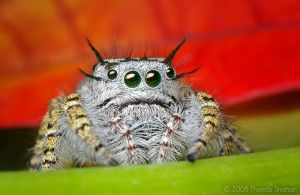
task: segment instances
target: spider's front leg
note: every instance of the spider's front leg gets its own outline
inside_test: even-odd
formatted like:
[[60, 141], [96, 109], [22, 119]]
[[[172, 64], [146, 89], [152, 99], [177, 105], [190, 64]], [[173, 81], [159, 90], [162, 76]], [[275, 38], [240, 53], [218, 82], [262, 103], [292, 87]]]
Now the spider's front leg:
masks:
[[[97, 136], [95, 136], [91, 128], [91, 124], [84, 109], [81, 105], [81, 100], [78, 94], [71, 94], [63, 100], [61, 99], [52, 101], [49, 110], [44, 119], [39, 132], [39, 137], [33, 150], [34, 154], [30, 162], [31, 166], [31, 169], [38, 170], [49, 170], [74, 166], [76, 160], [75, 156], [81, 155], [76, 153], [78, 149], [77, 145], [79, 145], [84, 148], [83, 152], [92, 149], [93, 153], [93, 156], [90, 155], [86, 163], [93, 165], [116, 165], [117, 163], [108, 153]], [[79, 143], [84, 142], [83, 146]]]
[[[201, 106], [200, 113], [202, 117], [201, 133], [198, 138], [194, 143], [191, 148], [189, 148], [187, 156], [187, 161], [193, 162], [197, 159], [202, 157], [211, 156], [223, 156], [230, 155], [235, 144], [241, 151], [246, 152], [250, 152], [250, 149], [245, 143], [238, 135], [235, 130], [225, 119], [220, 110], [220, 107], [211, 95], [199, 91], [196, 95], [197, 99]], [[218, 150], [213, 152], [212, 150]], [[208, 154], [211, 152], [212, 154]]]
[[115, 141], [111, 144], [113, 148], [112, 150], [117, 154], [118, 159], [120, 163], [129, 165], [130, 164], [143, 164], [147, 162], [147, 161], [144, 149], [146, 146], [145, 140], [141, 138], [140, 139], [136, 136], [133, 135], [133, 131], [134, 131], [139, 128], [143, 124], [139, 123], [136, 123], [136, 124], [129, 127], [124, 120], [120, 117], [115, 117], [110, 120], [110, 125], [112, 129], [113, 133], [113, 137], [110, 139]]
[[33, 149], [33, 155], [30, 161], [30, 170], [45, 170], [52, 169], [58, 166], [57, 164], [63, 164], [58, 161], [56, 157], [55, 150], [58, 146], [58, 143], [61, 138], [62, 134], [59, 130], [60, 128], [58, 124], [58, 121], [61, 116], [62, 110], [60, 106], [60, 99], [53, 99], [50, 104], [49, 110], [44, 117], [42, 123], [38, 132], [38, 137], [35, 145]]
[[87, 146], [93, 149], [96, 156], [95, 162], [88, 162], [88, 164], [97, 165], [116, 165], [119, 163], [111, 157], [103, 145], [100, 139], [96, 136], [92, 130], [92, 126], [90, 120], [88, 119], [86, 111], [84, 109], [81, 104], [81, 99], [79, 95], [77, 94], [72, 94], [67, 97], [63, 103], [63, 108], [66, 113], [67, 113], [67, 121], [72, 130], [82, 139]]
[[177, 161], [182, 159], [183, 157], [182, 153], [183, 154], [186, 149], [184, 142], [185, 142], [185, 137], [186, 137], [180, 127], [184, 119], [182, 117], [179, 113], [175, 112], [174, 112], [171, 117], [165, 125], [163, 122], [158, 122], [158, 129], [162, 129], [159, 131], [155, 131], [154, 135], [153, 136], [149, 141], [150, 148], [149, 153], [150, 162], [155, 163], [159, 163]]

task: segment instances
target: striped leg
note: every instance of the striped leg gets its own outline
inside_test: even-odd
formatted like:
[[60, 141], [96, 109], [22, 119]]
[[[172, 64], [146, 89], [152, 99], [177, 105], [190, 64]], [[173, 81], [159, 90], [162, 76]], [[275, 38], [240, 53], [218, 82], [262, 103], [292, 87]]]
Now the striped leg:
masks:
[[213, 142], [218, 142], [215, 140], [221, 140], [222, 143], [220, 147], [219, 155], [223, 156], [230, 155], [232, 152], [233, 147], [235, 144], [240, 151], [250, 152], [250, 148], [243, 141], [238, 135], [235, 130], [235, 129], [230, 126], [227, 120], [224, 119], [220, 110], [219, 106], [211, 96], [205, 93], [199, 92], [197, 94], [197, 98], [201, 105], [201, 114], [203, 117], [203, 123], [201, 128], [203, 129], [202, 133], [193, 145], [188, 151], [187, 160], [192, 162], [199, 158], [199, 157], [204, 156], [207, 151], [207, 148], [213, 144]]
[[236, 146], [239, 151], [243, 153], [250, 153], [251, 151], [250, 147], [246, 144], [244, 140], [240, 137], [234, 128], [230, 126], [226, 126], [220, 133], [221, 133], [221, 137], [223, 141], [223, 145], [221, 149], [220, 154], [221, 156], [225, 156], [231, 154], [232, 152], [233, 147]]
[[197, 94], [197, 98], [201, 105], [201, 114], [203, 117], [202, 129], [203, 129], [201, 134], [194, 144], [193, 145], [188, 151], [187, 160], [192, 162], [202, 156], [206, 153], [206, 148], [210, 145], [212, 141], [216, 139], [220, 132], [221, 126], [221, 115], [220, 111], [219, 106], [210, 95], [200, 92], [198, 93]]
[[120, 117], [115, 117], [117, 118], [114, 118], [110, 121], [113, 128], [118, 132], [115, 132], [121, 134], [121, 138], [120, 139], [124, 144], [127, 155], [126, 156], [127, 161], [124, 162], [127, 164], [138, 164], [140, 163], [138, 151], [138, 147], [135, 140], [134, 139], [132, 133], [131, 135], [131, 130], [124, 122]]
[[222, 136], [223, 144], [221, 148], [220, 153], [219, 155], [222, 156], [226, 156], [231, 154], [232, 153], [233, 143], [233, 136], [231, 132], [229, 130], [225, 129], [225, 130], [221, 132]]
[[174, 150], [174, 139], [177, 133], [176, 131], [177, 131], [180, 124], [181, 121], [182, 123], [182, 119], [181, 117], [178, 113], [174, 113], [172, 117], [166, 125], [166, 126], [163, 132], [163, 136], [162, 136], [160, 141], [159, 142], [159, 146], [158, 155], [155, 161], [157, 163], [167, 162], [171, 160], [173, 161], [177, 158], [170, 158], [170, 154], [172, 154], [172, 150]]
[[99, 157], [100, 164], [107, 165], [116, 165], [118, 164], [115, 160], [111, 158], [107, 151], [102, 144], [99, 138], [95, 136], [91, 128], [91, 124], [84, 109], [82, 108], [81, 104], [81, 100], [78, 94], [72, 94], [67, 97], [63, 103], [63, 108], [67, 115], [68, 124], [75, 132], [87, 145], [93, 149]]
[[55, 153], [58, 145], [58, 140], [61, 135], [61, 133], [59, 133], [59, 125], [57, 124], [57, 120], [61, 117], [61, 113], [62, 111], [58, 99], [53, 99], [51, 102], [49, 109], [43, 120], [42, 124], [39, 130], [38, 138], [35, 146], [33, 150], [34, 155], [33, 156], [30, 162], [30, 169], [34, 170], [38, 170], [40, 169], [45, 170], [49, 170], [56, 166], [57, 166], [58, 160], [56, 157]]
[[51, 107], [44, 117], [41, 125], [38, 132], [38, 136], [34, 147], [33, 150], [33, 155], [30, 161], [30, 170], [36, 170], [40, 169], [41, 165], [41, 161], [40, 161], [43, 150], [43, 141], [44, 135], [47, 129], [47, 125], [50, 117], [49, 115], [52, 110]]
[[235, 128], [234, 128], [230, 126], [230, 127], [226, 128], [231, 132], [232, 137], [232, 141], [237, 148], [243, 153], [248, 153], [252, 152], [251, 148], [247, 145], [245, 141], [240, 137]]

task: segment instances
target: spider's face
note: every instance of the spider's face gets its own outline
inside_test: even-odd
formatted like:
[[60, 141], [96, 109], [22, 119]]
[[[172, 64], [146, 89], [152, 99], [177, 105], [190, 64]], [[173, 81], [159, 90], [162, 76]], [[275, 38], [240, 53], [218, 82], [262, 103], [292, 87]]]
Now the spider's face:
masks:
[[[134, 113], [130, 109], [137, 111], [136, 115], [140, 115], [141, 112], [144, 113], [148, 110], [149, 115], [153, 115], [152, 109], [169, 112], [180, 104], [180, 88], [178, 80], [180, 78], [195, 71], [184, 73], [177, 76], [172, 66], [172, 60], [175, 54], [184, 43], [186, 39], [183, 39], [177, 47], [165, 58], [126, 58], [108, 59], [104, 60], [101, 55], [88, 39], [88, 43], [98, 60], [98, 64], [93, 67], [93, 76], [81, 71], [87, 76], [93, 80], [81, 86], [81, 95], [86, 97], [88, 104], [102, 111], [104, 110], [108, 111], [117, 108], [117, 112], [123, 112], [125, 116], [128, 113]], [[92, 104], [96, 101], [96, 105]]]
[[139, 104], [156, 104], [162, 107], [167, 107], [178, 102], [178, 83], [176, 80], [176, 74], [174, 69], [168, 64], [164, 63], [163, 58], [146, 58], [148, 59], [133, 58], [129, 59], [113, 59], [105, 60], [105, 64], [99, 64], [95, 66], [93, 76], [101, 79], [105, 84], [105, 91], [108, 95], [105, 101], [110, 104], [116, 105], [124, 107], [128, 105]]

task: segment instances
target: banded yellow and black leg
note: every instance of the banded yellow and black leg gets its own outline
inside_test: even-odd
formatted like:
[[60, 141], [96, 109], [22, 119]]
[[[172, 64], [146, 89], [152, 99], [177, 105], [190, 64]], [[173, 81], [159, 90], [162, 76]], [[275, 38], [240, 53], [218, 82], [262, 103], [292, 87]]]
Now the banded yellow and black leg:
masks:
[[109, 154], [103, 145], [100, 139], [93, 133], [90, 120], [88, 119], [87, 114], [83, 107], [81, 105], [81, 99], [79, 95], [77, 94], [72, 94], [65, 98], [65, 99], [63, 103], [63, 108], [67, 115], [67, 121], [72, 130], [74, 130], [77, 135], [90, 147], [93, 149], [100, 158], [100, 164], [105, 165], [116, 165], [118, 164]]
[[212, 96], [202, 92], [200, 92], [196, 94], [198, 102], [200, 103], [201, 107], [200, 113], [202, 117], [202, 126], [201, 124], [202, 132], [198, 138], [193, 145], [188, 151], [187, 160], [192, 162], [199, 158], [200, 157], [204, 156], [207, 152], [207, 150], [212, 144], [216, 144], [219, 134], [220, 136], [221, 126], [221, 121], [222, 117], [219, 106], [216, 102], [212, 97]]
[[52, 109], [50, 107], [49, 110], [46, 114], [43, 119], [40, 127], [38, 133], [37, 139], [35, 144], [32, 150], [33, 155], [32, 156], [30, 160], [30, 170], [38, 170], [41, 166], [41, 157], [43, 149], [43, 145], [44, 145], [43, 141], [44, 137], [44, 134], [47, 129], [47, 126], [50, 116], [49, 116]]
[[[197, 99], [201, 106], [200, 113], [202, 117], [202, 125], [200, 128], [202, 129], [201, 133], [198, 138], [188, 152], [187, 159], [192, 162], [201, 157], [206, 157], [209, 153], [211, 157], [212, 156], [224, 156], [232, 154], [235, 146], [241, 151], [246, 153], [251, 152], [250, 148], [247, 145], [239, 136], [235, 129], [231, 126], [228, 120], [223, 116], [219, 106], [212, 96], [203, 92], [199, 92], [197, 95]], [[213, 147], [216, 151], [207, 151], [212, 150]]]
[[43, 120], [40, 128], [38, 134], [38, 138], [35, 145], [33, 149], [33, 156], [30, 162], [30, 170], [48, 170], [52, 169], [57, 166], [58, 161], [57, 157], [55, 153], [58, 146], [58, 138], [62, 135], [59, 131], [59, 126], [57, 122], [61, 116], [62, 111], [60, 106], [59, 99], [53, 99], [49, 107], [49, 111], [46, 114]]
[[238, 148], [240, 152], [245, 153], [249, 153], [253, 151], [251, 149], [247, 144], [240, 136], [234, 127], [230, 126], [228, 128], [227, 126], [228, 132], [229, 130], [232, 136], [232, 141], [234, 145]]
[[226, 156], [231, 154], [233, 149], [233, 136], [231, 132], [229, 130], [225, 129], [223, 131], [222, 129], [221, 135], [222, 145], [219, 156]]

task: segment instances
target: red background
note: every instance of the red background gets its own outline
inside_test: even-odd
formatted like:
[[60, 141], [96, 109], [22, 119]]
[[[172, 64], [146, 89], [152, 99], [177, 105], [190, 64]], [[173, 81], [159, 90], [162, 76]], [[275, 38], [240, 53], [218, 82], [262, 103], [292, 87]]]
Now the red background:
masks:
[[0, 1], [0, 126], [6, 128], [30, 126], [37, 126], [46, 110], [49, 100], [63, 92], [67, 93], [71, 92], [82, 77], [77, 70], [78, 66], [88, 71], [95, 61], [85, 42], [85, 36], [89, 37], [102, 52], [110, 53], [114, 45], [119, 49], [119, 56], [125, 55], [128, 48], [132, 47], [134, 56], [142, 56], [146, 47], [148, 56], [166, 56], [170, 50], [176, 46], [183, 37], [187, 36], [187, 42], [178, 53], [174, 61], [175, 67], [179, 73], [190, 70], [201, 65], [201, 70], [185, 79], [195, 88], [211, 92], [226, 108], [240, 103], [245, 104], [249, 101], [257, 98], [279, 94], [300, 89], [300, 1], [296, 0], [231, 0], [163, 1], [142, 1], [138, 0], [124, 1], [79, 1], [63, 0], [41, 1], [37, 0], [21, 1]]

